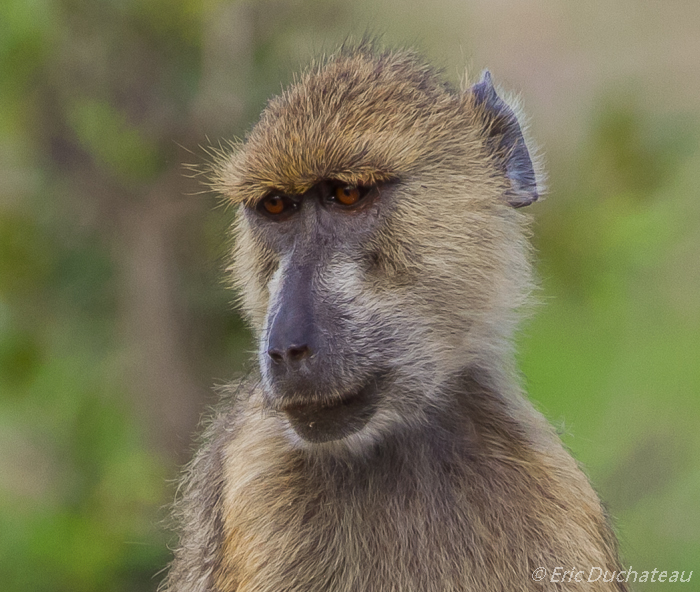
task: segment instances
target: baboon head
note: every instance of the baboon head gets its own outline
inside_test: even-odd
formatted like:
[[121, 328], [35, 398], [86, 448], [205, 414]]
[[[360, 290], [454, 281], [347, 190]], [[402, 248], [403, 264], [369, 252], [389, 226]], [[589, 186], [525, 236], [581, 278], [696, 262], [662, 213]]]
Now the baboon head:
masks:
[[509, 355], [509, 343], [516, 311], [527, 293], [530, 275], [522, 214], [514, 210], [538, 199], [534, 169], [514, 111], [497, 95], [488, 72], [475, 85], [457, 91], [411, 53], [377, 53], [365, 47], [342, 51], [307, 72], [281, 96], [272, 99], [244, 143], [217, 163], [214, 186], [239, 206], [234, 269], [244, 309], [258, 340], [265, 408], [280, 415], [281, 425], [298, 445], [322, 450], [340, 445], [356, 451], [396, 430], [413, 429], [444, 403], [447, 384], [468, 366], [493, 367]]

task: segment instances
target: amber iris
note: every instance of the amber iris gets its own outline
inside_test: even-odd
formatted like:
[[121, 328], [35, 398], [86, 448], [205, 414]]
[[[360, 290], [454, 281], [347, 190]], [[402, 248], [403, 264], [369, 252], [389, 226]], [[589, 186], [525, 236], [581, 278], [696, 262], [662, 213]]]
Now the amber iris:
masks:
[[282, 198], [276, 195], [272, 195], [264, 199], [262, 204], [264, 208], [269, 214], [276, 215], [282, 213], [285, 208], [285, 204]]
[[361, 197], [361, 190], [357, 186], [349, 185], [344, 186], [339, 186], [335, 188], [334, 195], [336, 200], [341, 204], [347, 206], [354, 205]]

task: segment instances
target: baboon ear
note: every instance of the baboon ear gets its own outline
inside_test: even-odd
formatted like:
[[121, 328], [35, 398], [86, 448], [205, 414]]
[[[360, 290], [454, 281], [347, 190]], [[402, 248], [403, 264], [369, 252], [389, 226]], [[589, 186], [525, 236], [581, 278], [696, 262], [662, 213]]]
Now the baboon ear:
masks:
[[539, 196], [533, 164], [515, 113], [511, 107], [499, 97], [493, 85], [490, 71], [484, 70], [480, 81], [469, 88], [476, 102], [484, 111], [488, 143], [510, 182], [511, 187], [506, 193], [507, 202], [515, 208], [526, 206], [537, 200]]

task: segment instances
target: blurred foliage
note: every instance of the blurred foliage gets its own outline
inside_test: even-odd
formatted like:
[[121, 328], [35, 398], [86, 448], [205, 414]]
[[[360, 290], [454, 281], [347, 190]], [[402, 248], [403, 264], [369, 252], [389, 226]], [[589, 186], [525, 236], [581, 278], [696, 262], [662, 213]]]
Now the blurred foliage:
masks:
[[[0, 156], [3, 167], [0, 208], [0, 448], [0, 587], [5, 591], [130, 591], [155, 589], [154, 574], [167, 563], [168, 554], [158, 509], [172, 493], [165, 487], [168, 463], [146, 442], [144, 421], [132, 408], [118, 328], [120, 279], [112, 241], [120, 229], [113, 194], [127, 200], [139, 199], [139, 188], [153, 181], [171, 164], [175, 150], [172, 129], [159, 129], [158, 111], [182, 109], [193, 77], [186, 63], [197, 64], [199, 3], [181, 2], [146, 3], [10, 0], [0, 3]], [[140, 77], [154, 76], [145, 85], [155, 96], [136, 92]], [[108, 62], [118, 67], [108, 72]]]
[[[205, 0], [4, 0], [0, 5], [0, 449], [0, 581], [3, 592], [154, 591], [168, 555], [160, 508], [173, 496], [174, 463], [186, 457], [189, 434], [206, 399], [192, 394], [191, 410], [164, 378], [173, 367], [205, 391], [212, 380], [228, 380], [248, 358], [249, 338], [220, 279], [228, 247], [226, 235], [232, 214], [208, 196], [181, 197], [200, 190], [177, 173], [178, 163], [203, 161], [198, 145], [243, 133], [269, 95], [308, 57], [308, 39], [322, 29], [326, 39], [342, 39], [353, 14], [345, 3], [308, 0], [244, 2]], [[696, 177], [700, 164], [697, 123], [649, 113], [625, 92], [605, 97], [592, 117], [588, 137], [569, 159], [550, 154], [552, 196], [535, 210], [544, 305], [521, 332], [521, 362], [528, 389], [543, 411], [561, 427], [566, 442], [588, 468], [617, 520], [627, 561], [634, 565], [688, 570], [700, 555], [700, 437], [695, 425], [700, 414], [700, 265], [700, 213]], [[139, 339], [158, 333], [150, 322], [166, 309], [162, 324], [178, 324], [178, 332], [143, 346]], [[163, 359], [167, 360], [151, 378], [138, 378]], [[179, 145], [196, 152], [184, 156]], [[182, 351], [167, 349], [175, 341]]]
[[[700, 161], [699, 129], [696, 122], [682, 117], [656, 116], [645, 112], [634, 98], [624, 94], [603, 99], [592, 121], [588, 138], [569, 162], [552, 162], [553, 195], [538, 216], [534, 240], [539, 251], [543, 307], [525, 327], [522, 337], [521, 365], [530, 394], [561, 429], [565, 442], [589, 471], [616, 520], [624, 557], [629, 565], [691, 570], [700, 555], [700, 435], [695, 427], [700, 416], [700, 280], [700, 203], [697, 198], [696, 176]], [[657, 589], [653, 583], [637, 589]]]

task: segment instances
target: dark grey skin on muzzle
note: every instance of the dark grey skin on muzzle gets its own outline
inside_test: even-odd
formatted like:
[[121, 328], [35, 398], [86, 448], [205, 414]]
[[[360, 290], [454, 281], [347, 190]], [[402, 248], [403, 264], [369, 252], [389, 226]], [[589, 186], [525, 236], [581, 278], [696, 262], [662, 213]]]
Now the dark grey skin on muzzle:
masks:
[[382, 212], [377, 201], [380, 192], [388, 194], [390, 186], [362, 188], [362, 207], [348, 209], [333, 198], [334, 183], [322, 182], [301, 195], [285, 196], [289, 213], [272, 222], [261, 208], [244, 210], [249, 222], [268, 248], [279, 256], [279, 266], [270, 283], [270, 305], [261, 340], [260, 365], [268, 386], [266, 396], [269, 407], [285, 414], [295, 432], [306, 441], [319, 443], [340, 439], [360, 430], [375, 413], [381, 383], [387, 373], [381, 368], [373, 366], [362, 343], [387, 341], [371, 330], [363, 336], [358, 336], [348, 312], [353, 306], [352, 297], [329, 288], [329, 267], [347, 262], [369, 271], [376, 260], [371, 244], [374, 233], [382, 225]]

